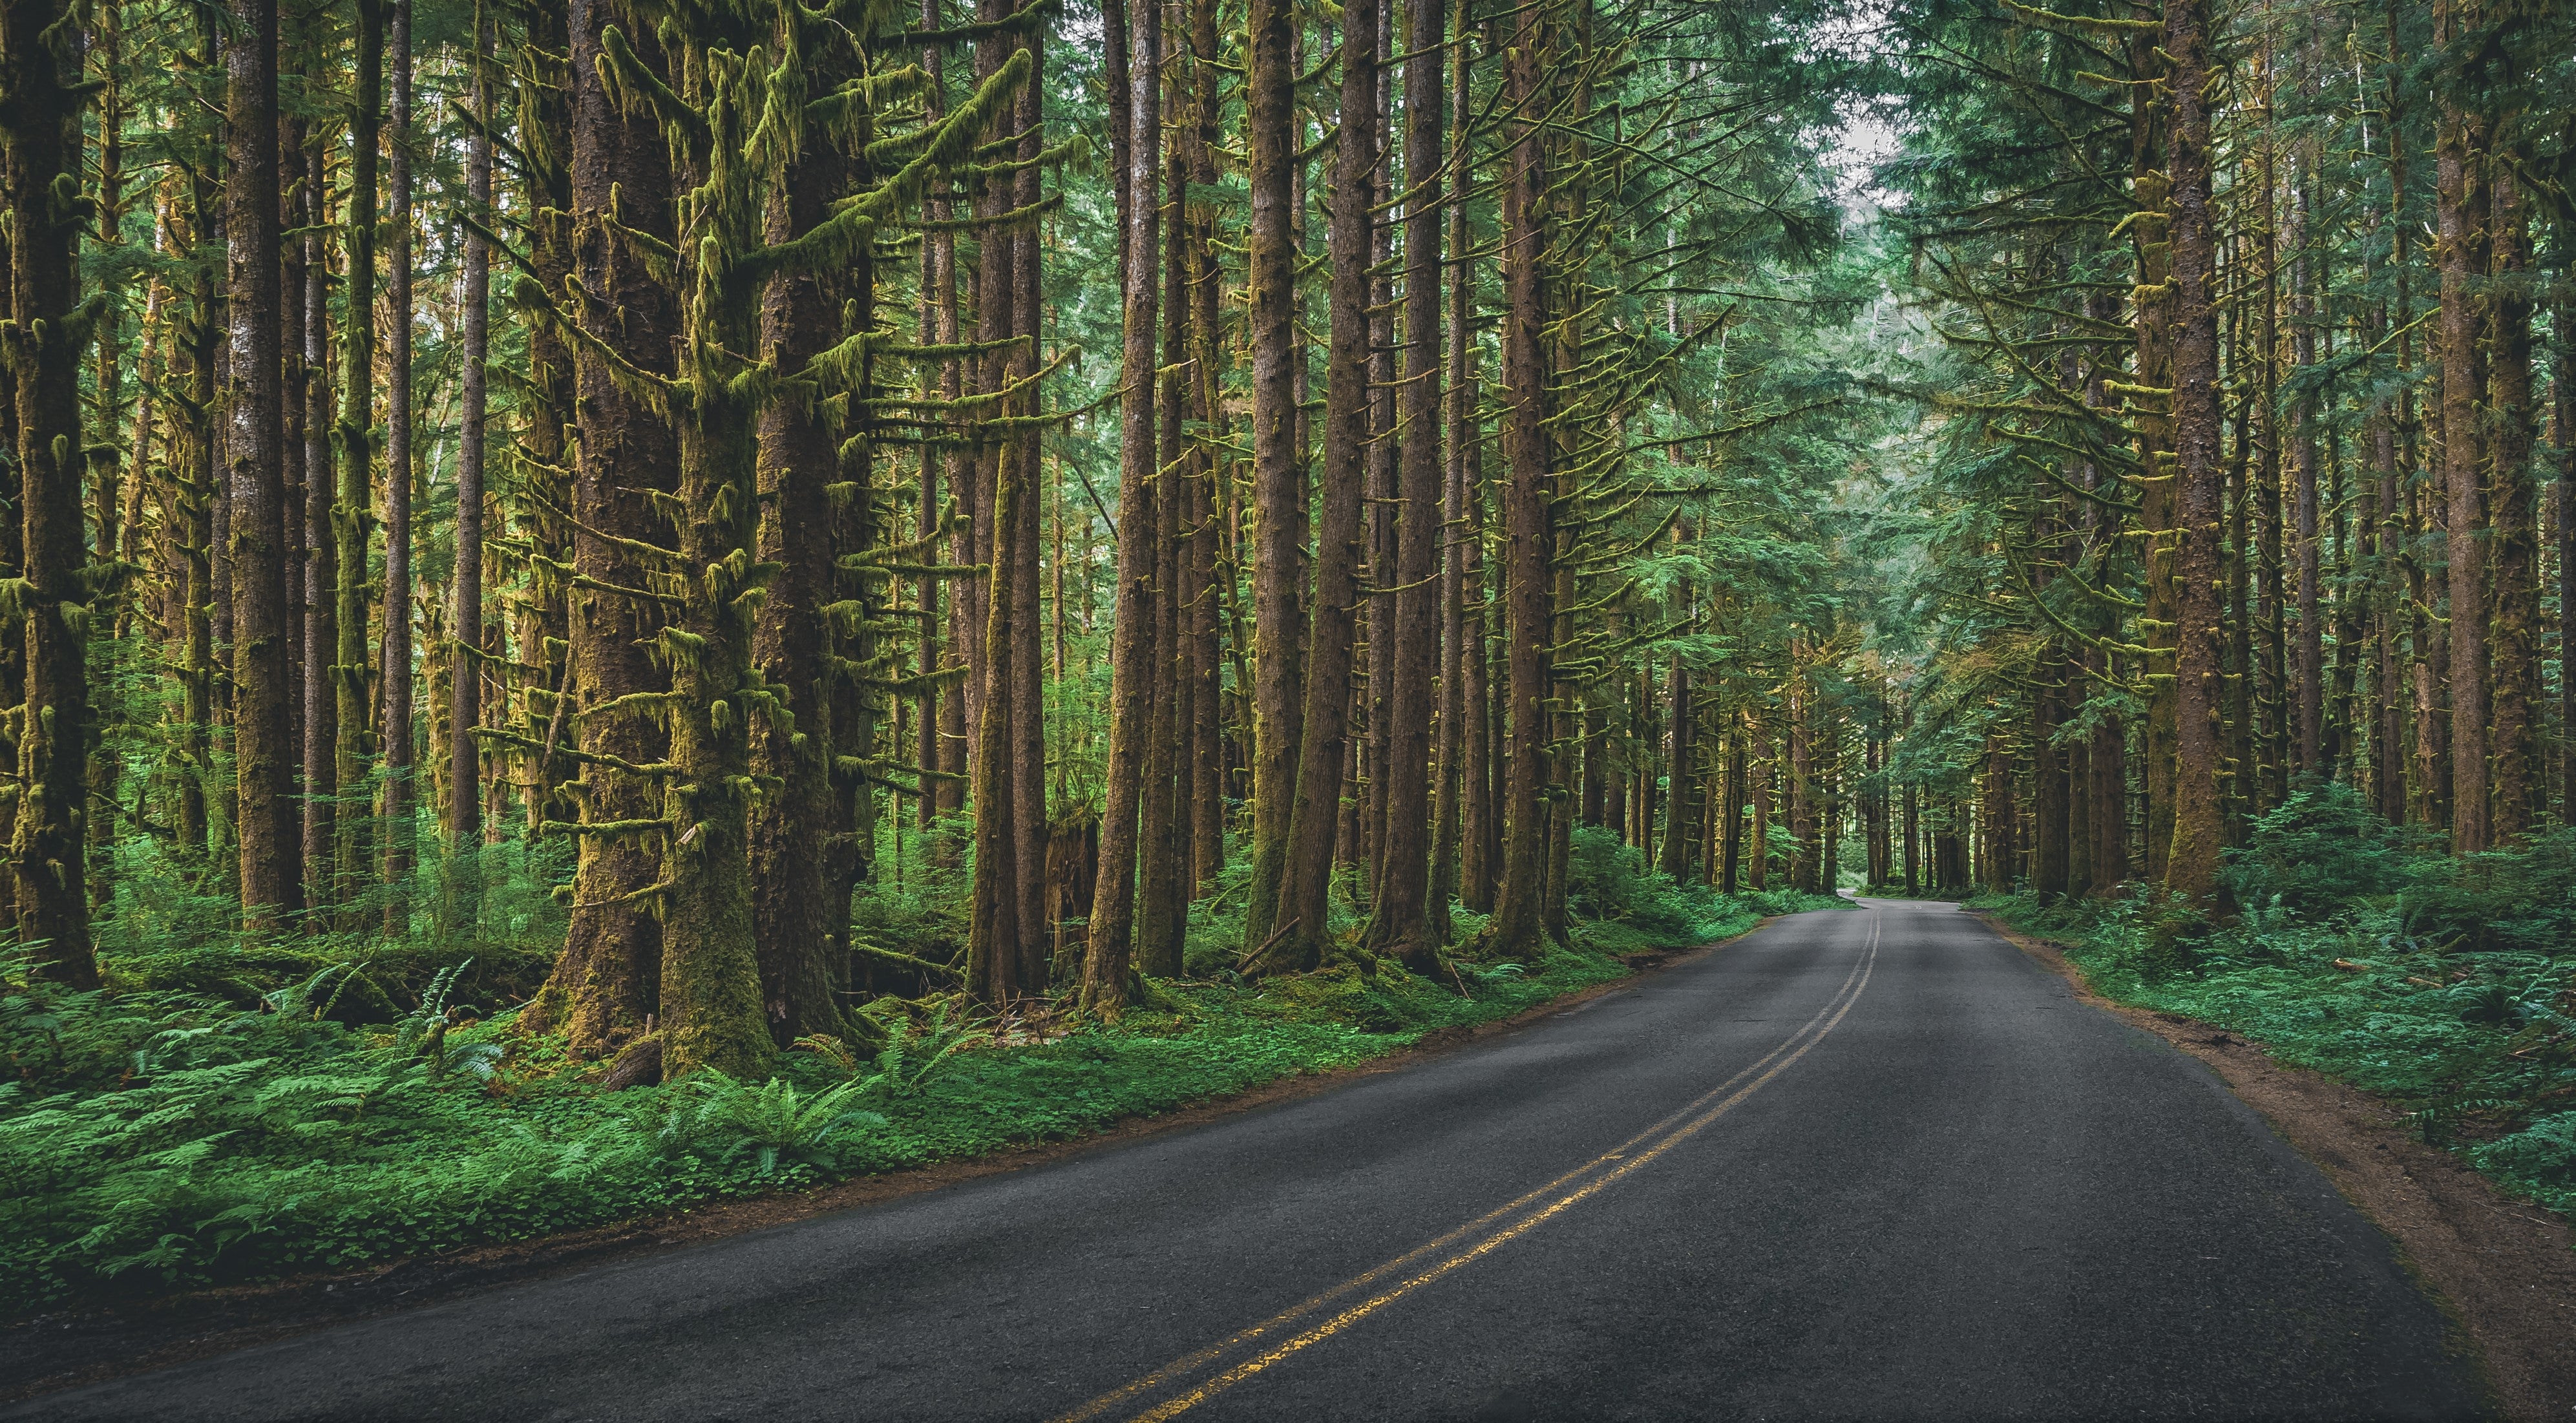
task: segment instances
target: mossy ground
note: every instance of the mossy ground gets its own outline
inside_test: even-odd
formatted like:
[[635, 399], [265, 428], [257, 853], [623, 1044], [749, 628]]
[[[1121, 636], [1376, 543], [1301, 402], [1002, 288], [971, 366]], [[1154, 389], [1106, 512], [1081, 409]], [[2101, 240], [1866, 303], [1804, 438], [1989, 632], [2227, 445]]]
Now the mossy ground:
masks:
[[[1704, 944], [1750, 928], [1762, 914], [1825, 903], [1788, 896], [1732, 900], [1644, 873], [1633, 852], [1587, 830], [1575, 857], [1572, 942], [1519, 964], [1452, 960], [1434, 981], [1344, 944], [1319, 972], [1247, 985], [1222, 966], [1235, 927], [1203, 912], [1193, 925], [1194, 979], [1148, 982], [1145, 1000], [1112, 1024], [1068, 1021], [1058, 1005], [998, 1025], [995, 1037], [926, 1063], [930, 1033], [912, 1012], [913, 1064], [895, 1070], [809, 1050], [780, 1054], [769, 1085], [697, 1080], [603, 1094], [557, 1041], [513, 1032], [514, 1009], [470, 1018], [471, 973], [422, 987], [395, 1023], [347, 1025], [346, 971], [289, 977], [250, 1007], [207, 993], [132, 985], [82, 995], [32, 982], [20, 962], [0, 989], [0, 1051], [17, 1081], [0, 1084], [0, 1314], [354, 1265], [593, 1226], [689, 1206], [1075, 1137], [1113, 1123], [1396, 1052], [1435, 1031], [1494, 1021], [1629, 972], [1621, 955]], [[1454, 927], [1470, 943], [1479, 921], [1462, 912]]]

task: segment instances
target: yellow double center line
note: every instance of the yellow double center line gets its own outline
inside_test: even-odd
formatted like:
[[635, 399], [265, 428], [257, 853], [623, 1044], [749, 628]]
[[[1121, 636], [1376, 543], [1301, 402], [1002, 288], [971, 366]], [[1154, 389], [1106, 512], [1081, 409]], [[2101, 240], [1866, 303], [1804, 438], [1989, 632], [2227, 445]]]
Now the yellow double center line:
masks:
[[[1759, 1060], [1617, 1146], [1443, 1236], [1319, 1293], [1272, 1317], [1154, 1370], [1061, 1416], [1056, 1423], [1085, 1423], [1177, 1386], [1248, 1348], [1258, 1351], [1134, 1416], [1136, 1423], [1160, 1423], [1351, 1327], [1402, 1298], [1517, 1239], [1658, 1158], [1726, 1114], [1807, 1053], [1840, 1023], [1868, 984], [1880, 939], [1881, 920], [1873, 913], [1868, 941], [1842, 984], [1817, 1014]], [[1354, 1295], [1362, 1297], [1308, 1325], [1307, 1319]]]

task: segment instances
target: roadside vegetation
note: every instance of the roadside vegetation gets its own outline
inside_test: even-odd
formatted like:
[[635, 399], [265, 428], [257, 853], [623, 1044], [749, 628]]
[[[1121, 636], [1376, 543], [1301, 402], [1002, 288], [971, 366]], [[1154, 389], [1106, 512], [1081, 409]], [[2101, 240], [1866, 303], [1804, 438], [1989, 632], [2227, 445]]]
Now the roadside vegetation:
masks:
[[[558, 1034], [519, 1032], [520, 998], [543, 981], [547, 961], [498, 937], [475, 941], [241, 942], [224, 951], [133, 942], [101, 956], [106, 987], [75, 990], [33, 973], [23, 950], [0, 967], [0, 1186], [0, 1308], [8, 1313], [334, 1268], [532, 1236], [1082, 1135], [1114, 1122], [1380, 1056], [1441, 1030], [1492, 1021], [1631, 971], [1625, 957], [1705, 943], [1750, 929], [1762, 915], [1827, 903], [1793, 891], [1731, 898], [1652, 874], [1611, 836], [1581, 830], [1571, 868], [1569, 941], [1516, 960], [1445, 959], [1431, 978], [1369, 953], [1346, 931], [1320, 971], [1247, 983], [1231, 971], [1241, 932], [1212, 895], [1191, 925], [1190, 979], [1143, 980], [1137, 1005], [1112, 1024], [1081, 1016], [1063, 994], [993, 1018], [954, 992], [874, 999], [854, 1014], [858, 1032], [803, 1038], [756, 1079], [707, 1071], [669, 1084], [604, 1087], [611, 1064], [567, 1054]], [[962, 940], [965, 877], [922, 879], [916, 864], [910, 892], [887, 894], [871, 915], [914, 955], [942, 956]], [[524, 933], [559, 936], [534, 893]]]
[[2503, 849], [2452, 859], [2439, 842], [2382, 820], [2345, 784], [2304, 790], [2253, 822], [2248, 844], [2228, 854], [2222, 880], [2235, 914], [2181, 922], [2159, 898], [2064, 899], [2049, 905], [2028, 894], [1979, 896], [1968, 903], [2063, 945], [2097, 991], [2125, 1003], [2182, 1015], [2238, 1033], [2286, 1063], [2323, 1072], [2401, 1104], [2426, 1141], [2452, 1150], [2507, 1187], [2559, 1212], [2576, 1215], [2576, 963], [2565, 947], [2576, 940], [2576, 830], [2555, 829]]

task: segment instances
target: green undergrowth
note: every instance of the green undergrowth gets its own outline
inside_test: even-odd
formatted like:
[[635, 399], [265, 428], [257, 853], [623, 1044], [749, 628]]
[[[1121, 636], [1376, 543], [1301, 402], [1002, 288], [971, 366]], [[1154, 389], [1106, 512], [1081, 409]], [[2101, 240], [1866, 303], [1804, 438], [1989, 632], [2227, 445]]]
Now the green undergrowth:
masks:
[[2576, 1216], [2576, 831], [2553, 830], [2511, 850], [2454, 859], [2377, 819], [2343, 786], [2301, 795], [2255, 824], [2244, 849], [2230, 852], [2226, 883], [2234, 911], [2213, 923], [2174, 916], [2149, 898], [2044, 906], [2026, 896], [1971, 901], [2023, 929], [2059, 942], [2097, 990], [2118, 1001], [2208, 1022], [2260, 1044], [2279, 1061], [2319, 1071], [2397, 1102], [2426, 1141], [2454, 1151], [2514, 1192]]
[[1403, 1048], [1438, 1030], [1489, 1022], [1630, 972], [1622, 956], [1705, 943], [1752, 927], [1763, 914], [1824, 905], [1814, 898], [1730, 899], [1650, 875], [1614, 840], [1584, 832], [1571, 869], [1569, 942], [1514, 961], [1475, 957], [1476, 915], [1454, 917], [1460, 951], [1431, 979], [1365, 953], [1347, 936], [1321, 971], [1247, 985], [1222, 964], [1240, 929], [1207, 912], [1194, 921], [1192, 961], [1218, 961], [1200, 977], [1146, 981], [1143, 1001], [1113, 1024], [1071, 1021], [1060, 1001], [1001, 1022], [977, 1018], [955, 997], [868, 1004], [888, 1047], [866, 1055], [835, 1039], [806, 1040], [758, 1084], [709, 1076], [606, 1094], [592, 1085], [600, 1065], [570, 1062], [557, 1041], [514, 1032], [515, 1007], [485, 1012], [487, 979], [469, 959], [389, 984], [390, 1021], [351, 1023], [348, 959], [226, 957], [219, 987], [170, 987], [171, 965], [83, 994], [31, 980], [26, 953], [0, 966], [0, 1141], [0, 1315], [322, 1270], [519, 1239], [1075, 1136], [1294, 1075], [1325, 1072]]

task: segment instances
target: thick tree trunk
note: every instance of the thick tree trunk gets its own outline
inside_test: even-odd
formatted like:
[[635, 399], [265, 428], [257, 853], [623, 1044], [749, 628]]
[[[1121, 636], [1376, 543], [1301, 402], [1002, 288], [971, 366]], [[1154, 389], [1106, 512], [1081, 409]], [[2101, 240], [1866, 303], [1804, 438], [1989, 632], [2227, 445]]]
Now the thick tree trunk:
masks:
[[[599, 78], [603, 31], [616, 20], [609, 0], [573, 0], [571, 11], [573, 241], [577, 274], [590, 299], [577, 314], [592, 337], [644, 370], [668, 371], [680, 319], [674, 298], [619, 227], [670, 242], [672, 177], [663, 135], [643, 113], [625, 114]], [[661, 921], [632, 897], [658, 880], [659, 858], [645, 842], [581, 836], [567, 944], [534, 1007], [534, 1028], [560, 1027], [573, 1051], [593, 1054], [617, 1048], [656, 1014], [664, 946]], [[652, 495], [677, 492], [679, 451], [671, 426], [618, 385], [602, 357], [584, 346], [575, 359], [579, 437], [575, 471], [573, 561], [577, 578], [618, 587], [641, 587], [647, 567], [620, 539], [668, 545], [668, 522], [653, 508]], [[572, 729], [579, 753], [646, 765], [664, 761], [670, 740], [651, 717], [586, 715], [617, 698], [667, 688], [645, 645], [663, 628], [661, 605], [581, 586], [569, 593]], [[660, 786], [594, 763], [581, 776], [584, 823], [650, 819], [664, 811]], [[628, 31], [644, 63], [659, 64], [659, 51], [646, 34]]]
[[[759, 557], [778, 566], [754, 618], [752, 659], [764, 681], [780, 690], [790, 717], [765, 719], [752, 735], [752, 774], [779, 778], [750, 812], [748, 862], [759, 891], [751, 908], [762, 998], [771, 1038], [781, 1048], [808, 1034], [842, 1035], [848, 1029], [837, 1002], [828, 949], [848, 908], [829, 902], [824, 869], [836, 813], [833, 780], [837, 656], [825, 608], [836, 597], [834, 519], [828, 486], [841, 476], [838, 441], [816, 404], [784, 399], [761, 411], [757, 479], [764, 506]], [[781, 371], [799, 371], [839, 339], [845, 280], [798, 273], [772, 275], [762, 296], [759, 340], [763, 356]], [[766, 204], [764, 240], [786, 242], [812, 229], [847, 188], [847, 164], [831, 146], [811, 145]]]
[[1112, 660], [1111, 722], [1098, 873], [1087, 934], [1083, 994], [1085, 1008], [1111, 1014], [1127, 1001], [1138, 862], [1138, 822], [1148, 788], [1143, 784], [1153, 706], [1156, 634], [1153, 595], [1156, 531], [1156, 336], [1159, 306], [1156, 191], [1160, 168], [1160, 6], [1147, 3], [1128, 18], [1127, 162], [1118, 179], [1127, 189], [1122, 354], [1121, 465]]
[[[1226, 597], [1219, 597], [1220, 526], [1229, 515], [1230, 500], [1219, 497], [1220, 480], [1231, 486], [1231, 473], [1210, 442], [1224, 443], [1229, 429], [1222, 402], [1222, 268], [1215, 246], [1218, 213], [1202, 200], [1189, 207], [1190, 295], [1190, 395], [1193, 417], [1207, 433], [1194, 445], [1187, 484], [1189, 544], [1182, 597], [1189, 613], [1185, 634], [1190, 654], [1184, 674], [1192, 686], [1190, 841], [1193, 898], [1209, 889], [1225, 863], [1225, 835], [1219, 620], [1220, 601], [1231, 603], [1231, 567], [1224, 573]], [[1213, 64], [1194, 63], [1196, 134], [1190, 146], [1191, 180], [1204, 191], [1216, 185], [1225, 74]], [[1216, 56], [1220, 43], [1215, 0], [1191, 0], [1191, 45], [1196, 56]]]
[[1545, 905], [1549, 718], [1545, 707], [1553, 690], [1547, 648], [1550, 640], [1552, 441], [1547, 425], [1544, 278], [1548, 254], [1546, 141], [1535, 120], [1545, 62], [1540, 10], [1521, 10], [1505, 61], [1505, 105], [1520, 118], [1504, 162], [1502, 210], [1504, 437], [1508, 473], [1502, 503], [1508, 643], [1508, 764], [1501, 801], [1505, 839], [1495, 905], [1484, 948], [1488, 957], [1524, 957], [1537, 949]]
[[[241, 889], [246, 928], [271, 929], [302, 908], [300, 828], [295, 802], [286, 609], [281, 367], [277, 88], [278, 22], [273, 0], [236, 0], [238, 35], [226, 52], [229, 84], [227, 210], [230, 365], [227, 499], [232, 509], [233, 677]], [[31, 682], [46, 675], [55, 632], [40, 636], [31, 622], [28, 642]], [[70, 515], [71, 566], [77, 567], [80, 526], [76, 505]], [[43, 876], [22, 856], [22, 894]], [[41, 556], [32, 521], [27, 545], [31, 560]], [[39, 507], [30, 481], [29, 516]]]
[[[1441, 346], [1442, 101], [1444, 9], [1438, 0], [1410, 0], [1405, 51], [1406, 176], [1411, 186], [1403, 206], [1405, 280], [1403, 418], [1395, 580], [1404, 590], [1378, 604], [1392, 614], [1394, 680], [1388, 700], [1385, 845], [1369, 938], [1372, 945], [1391, 951], [1417, 972], [1434, 972], [1439, 941], [1431, 923], [1430, 899], [1446, 892], [1428, 877], [1432, 843], [1438, 832], [1431, 808], [1433, 690], [1442, 626], [1440, 545], [1445, 523], [1432, 515], [1443, 501]], [[1444, 741], [1455, 722], [1444, 715]], [[1450, 766], [1454, 755], [1444, 751], [1439, 764]]]
[[[446, 816], [451, 860], [472, 855], [481, 834], [482, 783], [478, 729], [482, 721], [483, 664], [471, 654], [483, 643], [484, 472], [487, 404], [486, 364], [489, 344], [489, 253], [480, 231], [469, 227], [462, 241], [463, 293], [459, 447], [456, 455], [457, 503], [449, 633], [456, 651], [451, 689], [449, 800]], [[469, 135], [466, 176], [468, 210], [479, 224], [491, 203], [492, 152], [488, 134], [479, 127]], [[477, 6], [471, 105], [485, 123], [497, 122], [484, 55], [488, 53], [489, 23]]]
[[1254, 971], [1301, 971], [1319, 963], [1328, 935], [1328, 902], [1349, 740], [1359, 566], [1365, 533], [1362, 517], [1371, 406], [1367, 261], [1371, 246], [1372, 172], [1381, 158], [1377, 102], [1377, 32], [1384, 20], [1378, 0], [1353, 0], [1344, 7], [1341, 47], [1343, 124], [1336, 144], [1327, 251], [1330, 330], [1314, 590], [1305, 668], [1306, 696], [1297, 791], [1287, 836], [1287, 863], [1269, 946], [1254, 956]]
[[2517, 840], [2533, 827], [2538, 808], [2540, 673], [2537, 503], [2532, 470], [2534, 419], [2531, 362], [2530, 248], [2527, 215], [2515, 166], [2500, 154], [2491, 179], [2492, 342], [2485, 427], [2491, 446], [2490, 546], [2493, 567], [2491, 642], [2491, 842], [2500, 846]]
[[[2035, 687], [2031, 733], [2031, 890], [2044, 902], [2054, 902], [2068, 893], [2071, 800], [2066, 753], [2054, 742], [2059, 723], [2063, 719], [2062, 687], [2052, 682]], [[2051, 655], [2043, 660], [2063, 666], [2062, 656]]]
[[1300, 211], [1293, 191], [1299, 134], [1292, 106], [1297, 28], [1289, 0], [1249, 0], [1246, 134], [1250, 195], [1247, 274], [1253, 464], [1253, 583], [1254, 627], [1252, 864], [1246, 919], [1246, 949], [1257, 948], [1274, 929], [1303, 734], [1303, 549], [1307, 520], [1307, 483], [1301, 449], [1294, 257]]
[[[2440, 274], [2439, 347], [2441, 364], [2442, 480], [2447, 504], [2449, 691], [2452, 850], [2463, 853], [2485, 850], [2492, 842], [2489, 813], [2488, 647], [2485, 611], [2486, 515], [2479, 405], [2485, 393], [2477, 372], [2482, 303], [2472, 288], [2483, 271], [2485, 207], [2476, 121], [2446, 98], [2436, 127], [2436, 255]], [[2460, 33], [2459, 0], [2441, 0], [2434, 8], [2436, 44], [2448, 44]]]
[[[1151, 718], [1143, 765], [1143, 800], [1140, 808], [1138, 896], [1134, 956], [1138, 971], [1153, 978], [1179, 976], [1189, 899], [1186, 731], [1194, 715], [1193, 688], [1184, 677], [1183, 605], [1180, 587], [1185, 567], [1183, 508], [1191, 459], [1185, 427], [1191, 314], [1187, 228], [1188, 159], [1185, 141], [1175, 141], [1165, 153], [1162, 233], [1163, 335], [1161, 387], [1157, 397], [1158, 442], [1152, 589]], [[1175, 135], [1188, 132], [1188, 95], [1172, 34], [1166, 34], [1162, 58]]]
[[[1691, 799], [1688, 784], [1696, 733], [1691, 716], [1691, 682], [1678, 654], [1667, 660], [1664, 697], [1668, 735], [1664, 754], [1666, 793], [1657, 870], [1678, 882], [1688, 873], [1692, 838], [1688, 832], [1688, 810]], [[1686, 603], [1689, 596], [1686, 588], [1682, 595]]]
[[2210, 124], [2205, 95], [2208, 45], [2206, 0], [2166, 0], [2164, 51], [2170, 60], [2174, 112], [2166, 172], [2171, 180], [2172, 317], [2174, 330], [2173, 421], [2180, 548], [2175, 578], [2177, 746], [2172, 839], [2164, 869], [2168, 888], [2197, 901], [2214, 891], [2224, 831], [2220, 801], [2221, 694], [2219, 593], [2222, 483], [2216, 325], [2213, 304], [2214, 228], [2210, 205]]
[[[1017, 462], [1022, 501], [1015, 541], [997, 554], [996, 567], [1009, 569], [1014, 597], [1010, 787], [1013, 802], [1021, 982], [1027, 992], [1043, 995], [1049, 989], [1052, 963], [1051, 913], [1046, 904], [1046, 848], [1051, 834], [1046, 779], [1044, 656], [1040, 616], [1042, 443], [1037, 430], [1022, 426], [1003, 453]], [[1040, 366], [1043, 318], [1038, 228], [1030, 221], [1012, 235], [1013, 333], [1023, 339], [1012, 355], [1013, 380], [1031, 382]], [[1045, 28], [1041, 27], [1022, 41], [1031, 72], [1017, 99], [1018, 160], [1027, 165], [1017, 174], [1013, 206], [1027, 210], [1039, 203], [1041, 180], [1036, 163], [1043, 137]], [[1023, 420], [1037, 417], [1042, 401], [1033, 383], [1011, 406]]]
[[[14, 328], [0, 348], [7, 379], [23, 551], [24, 721], [17, 742], [18, 808], [8, 858], [15, 871], [15, 928], [21, 941], [40, 946], [43, 975], [83, 988], [96, 986], [85, 883], [83, 821], [90, 722], [86, 662], [83, 514], [79, 367], [98, 308], [80, 303], [77, 257], [81, 209], [59, 200], [57, 185], [79, 182], [81, 101], [69, 82], [79, 79], [78, 34], [58, 0], [7, 0], [0, 4], [0, 197], [8, 210], [7, 297]], [[237, 87], [247, 74], [253, 93], [234, 102], [255, 104], [262, 80], [274, 95], [275, 17], [250, 0], [240, 13], [252, 24], [231, 59]], [[269, 241], [268, 289], [275, 294], [274, 108], [262, 133], [272, 145], [266, 194]], [[273, 364], [269, 410], [275, 411]]]

